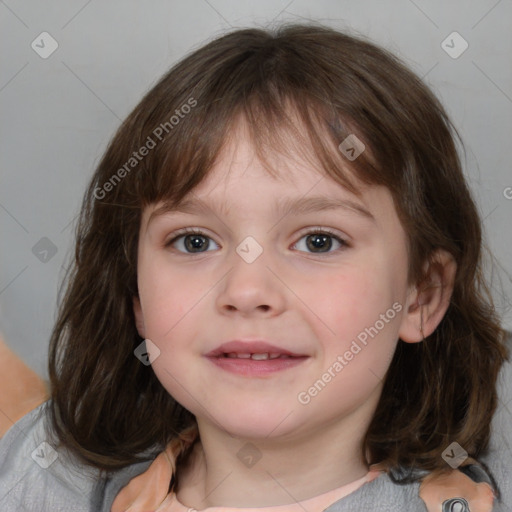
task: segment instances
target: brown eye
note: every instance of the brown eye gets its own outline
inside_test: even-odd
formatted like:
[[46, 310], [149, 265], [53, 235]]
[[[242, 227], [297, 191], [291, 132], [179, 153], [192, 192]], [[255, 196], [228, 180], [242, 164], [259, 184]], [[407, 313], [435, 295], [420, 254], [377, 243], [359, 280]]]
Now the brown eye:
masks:
[[187, 254], [195, 254], [207, 252], [210, 246], [210, 242], [216, 243], [209, 237], [201, 232], [188, 230], [175, 237], [164, 245], [168, 247], [172, 246], [180, 252]]
[[183, 237], [184, 241], [184, 245], [188, 252], [202, 252], [208, 249], [209, 243], [207, 238], [200, 235], [187, 235]]
[[[322, 231], [318, 230], [305, 234], [294, 246], [300, 250], [301, 250], [315, 254], [325, 254], [339, 250], [347, 246], [346, 242], [338, 236], [328, 231]], [[334, 247], [334, 251], [330, 250]]]

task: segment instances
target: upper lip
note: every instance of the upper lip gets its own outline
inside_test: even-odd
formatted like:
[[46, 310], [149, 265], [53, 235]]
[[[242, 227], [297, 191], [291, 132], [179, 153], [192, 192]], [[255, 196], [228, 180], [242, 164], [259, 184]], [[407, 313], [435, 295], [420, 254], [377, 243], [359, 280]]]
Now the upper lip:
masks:
[[244, 353], [257, 354], [270, 353], [287, 355], [293, 357], [305, 357], [305, 354], [296, 353], [261, 340], [253, 341], [249, 341], [233, 340], [222, 344], [213, 350], [207, 353], [206, 356], [211, 357], [218, 357], [224, 354], [235, 353], [241, 354]]

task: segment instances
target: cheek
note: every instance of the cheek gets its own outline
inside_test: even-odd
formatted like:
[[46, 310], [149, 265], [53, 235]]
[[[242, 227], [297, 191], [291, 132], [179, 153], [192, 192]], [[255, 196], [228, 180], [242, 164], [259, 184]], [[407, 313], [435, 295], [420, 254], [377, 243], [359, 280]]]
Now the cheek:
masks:
[[[323, 320], [327, 327], [337, 335], [357, 334], [357, 331], [372, 324], [393, 304], [394, 288], [388, 277], [378, 269], [360, 268], [353, 266], [349, 268], [345, 268], [337, 273], [331, 273], [323, 277], [317, 276], [313, 290], [304, 294], [309, 297], [308, 306]], [[323, 338], [327, 330], [323, 330]]]
[[145, 265], [143, 260], [139, 267], [138, 275], [139, 291], [143, 311], [147, 337], [151, 339], [162, 340], [169, 336], [170, 330], [175, 330], [180, 322], [198, 303], [204, 294], [205, 284], [199, 279], [190, 279], [187, 272], [169, 268], [164, 261], [158, 261], [154, 260], [150, 265]]
[[330, 275], [317, 281], [314, 295], [311, 299], [312, 309], [322, 322], [311, 322], [315, 326], [317, 339], [322, 340], [322, 348], [324, 352], [324, 367], [329, 368], [338, 355], [343, 356], [347, 363], [346, 377], [353, 372], [349, 368], [361, 370], [365, 368], [371, 376], [372, 372], [380, 378], [384, 375], [391, 360], [398, 337], [400, 313], [402, 306], [395, 298], [400, 297], [396, 284], [397, 280], [393, 273], [387, 272], [383, 265], [375, 262], [371, 265], [352, 266], [335, 275]]
[[194, 309], [204, 294], [204, 286], [199, 279], [189, 279], [185, 272], [175, 269], [170, 269], [163, 258], [154, 257], [149, 265], [145, 265], [145, 260], [141, 258], [139, 268], [139, 292], [144, 316], [145, 334], [158, 348], [160, 352], [158, 356], [152, 363], [152, 369], [159, 381], [172, 397], [186, 407], [191, 405], [186, 401], [191, 399], [185, 390], [191, 387], [191, 383], [199, 378], [194, 372], [194, 365], [190, 363], [195, 354], [189, 341], [197, 338], [199, 326], [197, 322], [186, 322], [187, 315], [192, 314]]

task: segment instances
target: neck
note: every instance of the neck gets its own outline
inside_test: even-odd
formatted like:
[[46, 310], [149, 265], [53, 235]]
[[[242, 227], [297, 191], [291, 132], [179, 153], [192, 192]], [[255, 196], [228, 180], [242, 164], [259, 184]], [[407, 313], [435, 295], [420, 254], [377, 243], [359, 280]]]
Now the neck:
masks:
[[197, 419], [201, 441], [196, 444], [187, 464], [180, 471], [180, 482], [177, 491], [178, 500], [187, 506], [200, 510], [210, 507], [244, 507], [254, 508], [289, 504], [309, 499], [362, 478], [369, 471], [361, 456], [362, 439], [368, 425], [357, 411], [349, 418], [344, 418], [342, 424], [334, 419], [329, 425], [323, 424], [318, 431], [310, 430], [287, 436], [259, 439], [246, 439], [236, 438], [213, 424]]

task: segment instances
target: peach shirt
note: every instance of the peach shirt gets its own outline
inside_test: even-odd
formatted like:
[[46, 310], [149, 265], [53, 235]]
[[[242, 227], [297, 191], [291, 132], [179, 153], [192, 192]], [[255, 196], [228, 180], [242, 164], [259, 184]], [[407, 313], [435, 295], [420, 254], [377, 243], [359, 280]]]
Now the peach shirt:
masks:
[[[202, 512], [255, 512], [263, 510], [266, 512], [304, 512], [304, 510], [311, 512], [321, 512], [337, 501], [348, 495], [367, 483], [379, 476], [382, 472], [374, 470], [369, 472], [361, 478], [355, 481], [325, 493], [303, 501], [286, 505], [252, 508], [212, 507], [202, 509]], [[195, 509], [187, 507], [179, 502], [175, 493], [171, 492], [160, 506], [156, 510], [156, 512], [196, 512]]]

